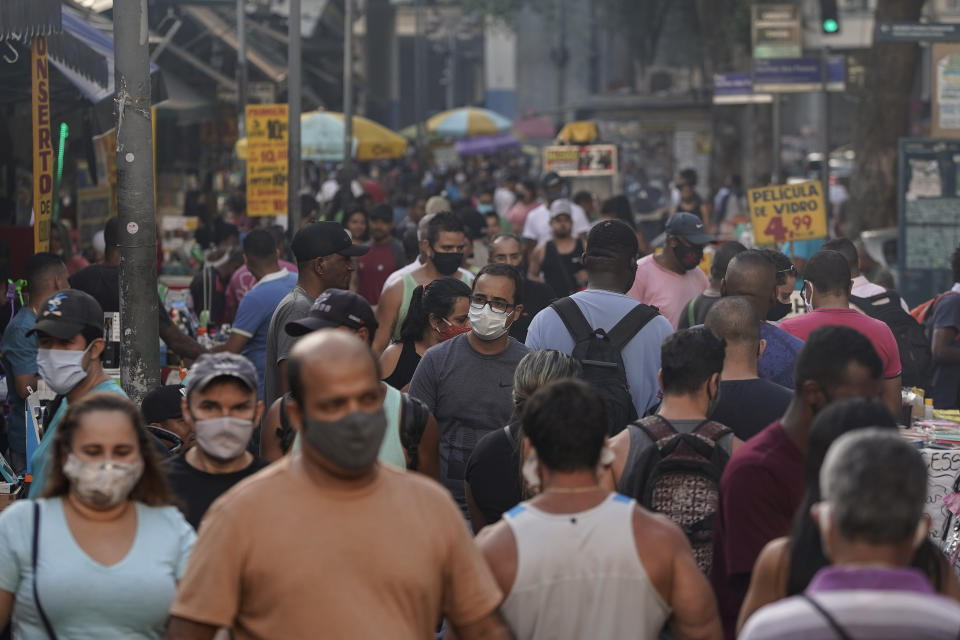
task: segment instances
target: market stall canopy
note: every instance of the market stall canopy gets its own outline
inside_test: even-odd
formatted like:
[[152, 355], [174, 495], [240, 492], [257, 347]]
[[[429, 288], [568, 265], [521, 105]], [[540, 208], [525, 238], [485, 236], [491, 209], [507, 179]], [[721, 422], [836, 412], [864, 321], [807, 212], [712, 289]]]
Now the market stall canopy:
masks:
[[556, 128], [552, 120], [544, 116], [532, 116], [514, 121], [513, 128], [514, 134], [522, 138], [530, 140], [546, 140], [553, 139], [556, 132]]
[[11, 39], [24, 39], [36, 36], [47, 36], [61, 31], [61, 0], [0, 0], [0, 41]]
[[164, 75], [164, 83], [167, 89], [167, 98], [156, 105], [158, 118], [176, 118], [179, 126], [194, 124], [210, 119], [213, 115], [214, 111], [212, 102], [198, 93], [188, 84], [177, 76], [165, 70]]
[[497, 113], [485, 109], [473, 107], [465, 107], [442, 112], [432, 117], [427, 120], [427, 129], [430, 134], [442, 138], [464, 138], [476, 136], [488, 136], [507, 133], [511, 130], [512, 121]]
[[495, 136], [482, 136], [459, 140], [455, 141], [455, 149], [458, 154], [463, 155], [480, 155], [494, 153], [498, 151], [519, 146], [519, 141], [513, 135], [507, 134], [503, 134]]
[[591, 121], [575, 121], [566, 124], [557, 135], [556, 140], [559, 143], [576, 144], [589, 144], [595, 141], [598, 137], [598, 130], [595, 122]]
[[[303, 159], [326, 162], [342, 161], [344, 157], [344, 117], [342, 113], [323, 111], [304, 113], [301, 120], [301, 143]], [[353, 116], [353, 158], [362, 161], [376, 160], [401, 157], [406, 151], [407, 141], [396, 133], [368, 119], [358, 116]]]

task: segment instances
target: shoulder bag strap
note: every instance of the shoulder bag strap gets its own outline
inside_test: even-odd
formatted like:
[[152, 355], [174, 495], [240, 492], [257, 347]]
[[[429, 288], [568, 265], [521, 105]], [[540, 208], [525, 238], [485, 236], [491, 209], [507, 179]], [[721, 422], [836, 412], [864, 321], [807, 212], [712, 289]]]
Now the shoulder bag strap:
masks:
[[688, 303], [687, 308], [687, 317], [689, 326], [692, 327], [696, 325], [695, 304], [698, 298], [694, 298]]
[[57, 637], [49, 620], [44, 611], [39, 599], [37, 583], [38, 550], [39, 544], [40, 512], [40, 505], [38, 501], [34, 501], [33, 533], [32, 540], [32, 556], [33, 586], [33, 594], [36, 608], [49, 639], [52, 640], [57, 640]]
[[825, 620], [840, 640], [854, 640], [846, 631], [826, 609], [821, 604], [805, 593], [800, 593], [801, 597], [809, 603]]
[[660, 314], [657, 308], [646, 304], [638, 303], [635, 307], [628, 312], [607, 334], [612, 345], [616, 348], [621, 350], [652, 320]]

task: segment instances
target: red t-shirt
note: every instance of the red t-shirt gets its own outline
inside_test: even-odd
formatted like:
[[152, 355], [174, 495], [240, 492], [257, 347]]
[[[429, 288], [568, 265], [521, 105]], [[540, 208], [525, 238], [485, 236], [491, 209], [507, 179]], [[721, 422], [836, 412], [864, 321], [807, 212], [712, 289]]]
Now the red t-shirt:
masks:
[[357, 258], [357, 293], [363, 297], [371, 305], [376, 305], [379, 300], [383, 286], [390, 274], [404, 265], [397, 264], [396, 255], [390, 242], [384, 245], [371, 244], [369, 251], [364, 255]]
[[803, 454], [789, 438], [778, 420], [744, 443], [732, 456], [725, 469], [720, 482], [720, 496], [714, 531], [714, 551], [711, 579], [716, 595], [726, 638], [733, 640], [739, 611], [746, 594], [755, 561], [767, 543], [788, 533], [796, 511], [803, 501], [804, 489]]
[[823, 326], [845, 326], [860, 332], [870, 340], [883, 362], [883, 378], [890, 379], [899, 376], [902, 370], [898, 346], [890, 328], [882, 321], [872, 318], [856, 310], [847, 308], [821, 308], [800, 316], [780, 322], [780, 328], [797, 337], [806, 341], [810, 333]]

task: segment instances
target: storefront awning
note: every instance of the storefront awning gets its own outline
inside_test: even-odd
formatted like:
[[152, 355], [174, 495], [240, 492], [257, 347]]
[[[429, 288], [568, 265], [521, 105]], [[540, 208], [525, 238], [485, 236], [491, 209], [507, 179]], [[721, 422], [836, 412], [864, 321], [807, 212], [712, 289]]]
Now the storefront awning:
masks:
[[[60, 68], [68, 68], [75, 73], [105, 90], [111, 83], [110, 66], [104, 53], [91, 47], [91, 43], [103, 34], [66, 9], [62, 14], [63, 32], [48, 38], [48, 53], [51, 61]], [[104, 36], [109, 43], [111, 38]]]
[[[228, 23], [213, 10], [207, 7], [185, 6], [183, 12], [236, 51], [239, 45], [235, 26]], [[265, 74], [272, 81], [281, 85], [287, 78], [287, 69], [285, 64], [271, 61], [265, 53], [259, 50], [253, 42], [248, 39], [246, 57], [248, 62]]]
[[0, 0], [0, 41], [11, 39], [20, 39], [44, 35], [49, 35], [61, 32], [61, 0]]

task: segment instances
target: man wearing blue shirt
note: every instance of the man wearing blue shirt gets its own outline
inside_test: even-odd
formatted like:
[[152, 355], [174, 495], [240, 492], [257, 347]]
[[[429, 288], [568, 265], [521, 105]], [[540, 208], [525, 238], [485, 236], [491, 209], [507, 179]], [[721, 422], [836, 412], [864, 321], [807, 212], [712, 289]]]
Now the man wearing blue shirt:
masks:
[[228, 341], [213, 351], [226, 351], [241, 354], [250, 360], [256, 369], [258, 376], [258, 398], [262, 399], [263, 395], [267, 337], [271, 318], [281, 301], [296, 286], [298, 276], [279, 266], [274, 237], [265, 229], [255, 229], [248, 233], [243, 242], [244, 259], [249, 270], [257, 279], [257, 283], [242, 299], [237, 311]]
[[0, 355], [5, 373], [11, 412], [8, 427], [9, 449], [9, 461], [18, 474], [26, 470], [26, 398], [29, 394], [28, 389], [36, 390], [38, 385], [37, 352], [37, 340], [35, 335], [26, 335], [34, 326], [42, 302], [55, 293], [68, 287], [68, 272], [61, 258], [53, 253], [38, 253], [27, 260], [25, 272], [29, 297], [26, 305], [21, 308], [4, 331], [0, 345]]

